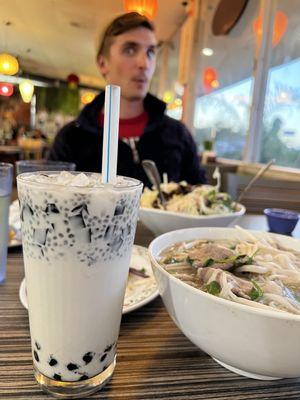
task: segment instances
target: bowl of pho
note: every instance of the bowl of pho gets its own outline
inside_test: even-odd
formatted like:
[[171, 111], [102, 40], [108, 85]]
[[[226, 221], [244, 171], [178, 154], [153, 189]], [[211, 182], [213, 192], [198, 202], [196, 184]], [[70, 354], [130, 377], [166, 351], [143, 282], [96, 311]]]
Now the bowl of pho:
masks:
[[149, 245], [149, 253], [156, 280], [167, 311], [180, 330], [197, 346], [209, 355], [217, 362], [232, 371], [245, 376], [257, 379], [274, 379], [300, 377], [300, 240], [281, 235], [263, 232], [249, 231], [239, 228], [192, 228], [169, 232], [158, 237]]

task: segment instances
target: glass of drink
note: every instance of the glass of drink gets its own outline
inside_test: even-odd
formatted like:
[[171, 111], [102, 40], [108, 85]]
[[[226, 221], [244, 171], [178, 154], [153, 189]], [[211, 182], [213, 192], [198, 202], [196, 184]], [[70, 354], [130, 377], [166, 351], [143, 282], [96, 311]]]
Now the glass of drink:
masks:
[[8, 243], [9, 227], [8, 222], [10, 201], [11, 197], [12, 187], [13, 169], [13, 165], [8, 163], [0, 163], [0, 284], [4, 281], [6, 277], [6, 271], [7, 253]]
[[21, 160], [16, 162], [16, 174], [18, 175], [22, 173], [40, 171], [75, 171], [76, 167], [75, 163], [69, 162], [54, 161], [46, 160], [42, 160]]
[[59, 397], [81, 398], [100, 389], [112, 375], [116, 361], [116, 349], [125, 291], [142, 187], [141, 182], [131, 178], [117, 177], [117, 184], [102, 184], [100, 174], [87, 174], [75, 172], [57, 172], [41, 173], [37, 172], [22, 174], [17, 177], [18, 191], [21, 210], [22, 235], [33, 361], [36, 379], [43, 389]]

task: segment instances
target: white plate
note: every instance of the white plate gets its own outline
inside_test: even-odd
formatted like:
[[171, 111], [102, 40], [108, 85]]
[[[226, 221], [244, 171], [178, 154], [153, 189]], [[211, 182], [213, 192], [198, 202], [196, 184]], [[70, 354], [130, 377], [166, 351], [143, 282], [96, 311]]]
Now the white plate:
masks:
[[[143, 306], [151, 301], [159, 295], [158, 291], [152, 270], [147, 248], [134, 245], [133, 248], [132, 255], [130, 263], [130, 267], [134, 268], [138, 270], [144, 269], [149, 278], [144, 278], [130, 273], [128, 279], [123, 307], [123, 314], [131, 312]], [[25, 278], [24, 278], [21, 283], [19, 290], [19, 297], [22, 304], [26, 309], [28, 308]]]

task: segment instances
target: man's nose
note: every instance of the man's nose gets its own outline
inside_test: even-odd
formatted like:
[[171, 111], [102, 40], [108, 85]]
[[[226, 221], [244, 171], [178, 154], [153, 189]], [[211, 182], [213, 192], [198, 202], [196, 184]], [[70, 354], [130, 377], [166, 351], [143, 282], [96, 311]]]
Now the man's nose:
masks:
[[138, 68], [143, 69], [148, 69], [150, 64], [150, 61], [146, 53], [145, 52], [141, 52], [138, 54], [137, 61]]

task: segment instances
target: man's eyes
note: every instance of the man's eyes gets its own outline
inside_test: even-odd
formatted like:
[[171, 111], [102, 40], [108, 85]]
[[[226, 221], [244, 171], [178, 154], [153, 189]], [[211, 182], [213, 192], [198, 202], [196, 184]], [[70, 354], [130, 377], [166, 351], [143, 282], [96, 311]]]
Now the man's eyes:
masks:
[[[136, 47], [132, 46], [128, 46], [123, 49], [124, 54], [131, 56], [134, 56], [138, 51], [138, 49]], [[156, 53], [156, 50], [153, 48], [151, 48], [147, 50], [147, 57], [151, 59], [155, 57]]]
[[153, 48], [149, 49], [148, 48], [147, 55], [150, 59], [151, 58], [155, 57], [156, 53], [155, 49]]
[[125, 47], [124, 49], [124, 53], [128, 55], [134, 55], [136, 51], [137, 50], [133, 47]]

